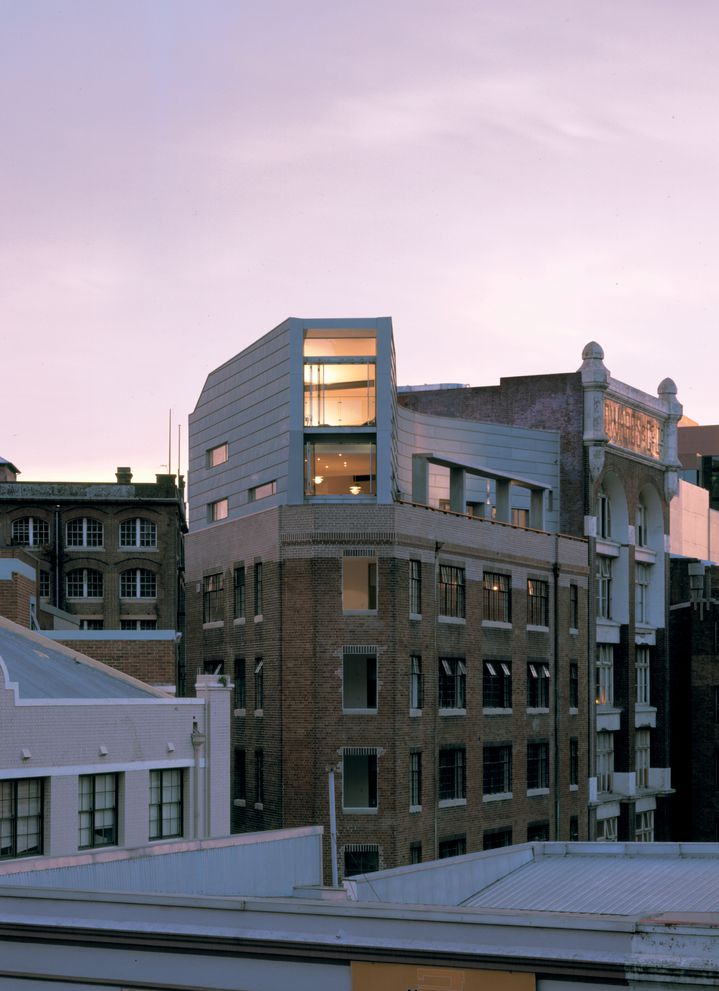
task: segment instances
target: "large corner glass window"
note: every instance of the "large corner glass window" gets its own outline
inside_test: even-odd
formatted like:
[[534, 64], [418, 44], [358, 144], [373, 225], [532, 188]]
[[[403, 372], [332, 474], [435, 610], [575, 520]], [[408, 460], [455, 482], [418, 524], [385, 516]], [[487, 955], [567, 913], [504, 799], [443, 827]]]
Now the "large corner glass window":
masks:
[[376, 422], [375, 383], [375, 363], [335, 361], [306, 362], [304, 368], [304, 422], [306, 427], [343, 427], [374, 426]]
[[377, 607], [377, 562], [376, 557], [360, 553], [355, 555], [347, 553], [343, 558], [342, 595], [343, 611], [347, 612], [364, 611], [375, 611]]
[[310, 496], [376, 496], [376, 445], [374, 441], [353, 437], [332, 436], [320, 439], [305, 440], [305, 495]]
[[321, 357], [329, 358], [376, 357], [375, 331], [370, 329], [313, 328], [306, 331], [304, 341], [304, 358]]

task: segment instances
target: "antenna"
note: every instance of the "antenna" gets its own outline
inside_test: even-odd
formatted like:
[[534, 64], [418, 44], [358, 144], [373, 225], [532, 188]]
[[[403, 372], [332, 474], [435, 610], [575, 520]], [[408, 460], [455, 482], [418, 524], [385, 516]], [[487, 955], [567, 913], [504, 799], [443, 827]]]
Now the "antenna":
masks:
[[178, 429], [177, 452], [177, 463], [178, 485], [179, 481], [181, 469], [181, 425], [182, 424], [178, 423]]
[[172, 433], [172, 412], [170, 408], [169, 412], [168, 435], [168, 474], [172, 474], [171, 463], [171, 455]]

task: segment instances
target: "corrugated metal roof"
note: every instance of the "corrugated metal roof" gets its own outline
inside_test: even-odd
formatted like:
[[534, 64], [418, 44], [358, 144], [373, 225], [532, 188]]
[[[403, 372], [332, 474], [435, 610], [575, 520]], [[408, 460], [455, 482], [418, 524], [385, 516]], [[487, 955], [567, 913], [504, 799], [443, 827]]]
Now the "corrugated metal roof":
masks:
[[463, 905], [476, 907], [620, 915], [629, 915], [668, 912], [719, 912], [719, 857], [665, 856], [585, 856], [540, 856], [468, 898]]
[[17, 684], [20, 699], [133, 699], [158, 697], [159, 693], [119, 674], [110, 668], [54, 643], [43, 637], [3, 620], [0, 624], [0, 658], [4, 662], [10, 681]]

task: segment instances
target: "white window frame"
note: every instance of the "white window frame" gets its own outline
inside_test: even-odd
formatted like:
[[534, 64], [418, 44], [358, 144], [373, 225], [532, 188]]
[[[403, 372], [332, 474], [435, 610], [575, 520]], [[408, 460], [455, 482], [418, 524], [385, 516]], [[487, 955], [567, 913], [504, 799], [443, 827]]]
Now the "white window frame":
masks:
[[613, 789], [614, 765], [614, 745], [612, 732], [599, 731], [596, 738], [597, 789], [599, 793], [611, 793]]
[[[69, 599], [102, 599], [104, 595], [104, 577], [102, 572], [97, 569], [87, 568], [74, 568], [65, 573], [65, 585], [66, 597]], [[75, 574], [82, 571], [82, 593], [79, 595], [71, 593], [69, 588], [70, 576]], [[99, 576], [99, 583], [100, 589], [99, 594], [90, 594], [88, 590], [89, 586], [88, 575]]]
[[598, 644], [596, 656], [596, 705], [614, 706], [614, 647], [610, 644]]
[[611, 524], [611, 503], [609, 497], [604, 489], [600, 489], [597, 498], [597, 535], [600, 539], [611, 540], [612, 529]]
[[650, 762], [651, 746], [651, 737], [649, 729], [640, 729], [636, 731], [635, 744], [635, 763], [636, 783], [637, 789], [647, 789], [649, 785]]
[[635, 545], [638, 547], [647, 547], [647, 513], [646, 504], [640, 499], [637, 504], [635, 528]]
[[[142, 517], [136, 517], [121, 521], [119, 525], [119, 544], [120, 548], [149, 549], [157, 549], [157, 524], [148, 518]], [[130, 540], [126, 539], [130, 534]]]
[[[120, 597], [123, 599], [155, 599], [157, 596], [157, 576], [155, 572], [149, 569], [143, 568], [133, 568], [124, 570], [120, 574]], [[152, 591], [150, 594], [143, 592], [143, 588], [149, 583], [152, 587]], [[128, 586], [133, 588], [132, 594], [128, 594]], [[150, 577], [152, 580], [150, 584]]]
[[635, 838], [636, 842], [654, 842], [654, 810], [648, 810], [636, 813], [635, 834]]
[[613, 571], [613, 559], [602, 555], [597, 555], [596, 582], [596, 598], [597, 618], [608, 620], [612, 618], [612, 604], [611, 599]]
[[596, 838], [597, 842], [617, 842], [618, 832], [618, 817], [614, 816], [597, 820], [597, 831]]
[[635, 665], [636, 683], [636, 702], [640, 705], [650, 705], [651, 692], [650, 691], [650, 651], [649, 647], [639, 645], [636, 649]]
[[[48, 521], [34, 516], [26, 516], [12, 520], [11, 531], [12, 544], [19, 546], [40, 546], [48, 544], [50, 539], [50, 529]], [[21, 528], [23, 533], [19, 534]], [[38, 529], [42, 533], [37, 533]]]
[[637, 562], [635, 565], [635, 622], [639, 624], [647, 624], [649, 621], [649, 590], [651, 579], [651, 566], [646, 564]]
[[[91, 517], [83, 517], [66, 521], [65, 528], [66, 546], [68, 549], [79, 548], [94, 548], [96, 549], [104, 547], [104, 525], [101, 521]], [[71, 542], [70, 533], [71, 526], [74, 530], [80, 522], [80, 542]]]

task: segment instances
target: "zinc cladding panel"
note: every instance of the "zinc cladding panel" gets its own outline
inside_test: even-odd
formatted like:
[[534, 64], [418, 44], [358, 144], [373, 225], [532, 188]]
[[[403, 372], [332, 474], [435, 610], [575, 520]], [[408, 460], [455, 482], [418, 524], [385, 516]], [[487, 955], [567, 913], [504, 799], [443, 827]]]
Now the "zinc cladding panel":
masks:
[[[270, 334], [210, 375], [190, 420], [190, 475], [189, 484], [191, 521], [198, 526], [206, 523], [205, 506], [208, 501], [227, 495], [235, 507], [246, 502], [247, 489], [259, 481], [277, 479], [279, 491], [284, 490], [289, 450], [289, 404], [290, 364], [289, 334], [284, 330]], [[206, 468], [205, 451], [223, 440], [230, 443], [230, 460], [220, 473]]]
[[664, 912], [719, 912], [719, 858], [657, 857], [629, 857], [587, 856], [562, 858], [549, 856], [539, 858], [465, 901], [466, 906], [499, 909], [513, 909], [622, 915], [653, 914]]
[[18, 684], [19, 698], [24, 699], [75, 699], [156, 698], [154, 693], [144, 690], [109, 673], [78, 661], [55, 647], [50, 641], [42, 645], [14, 631], [0, 629], [0, 656], [5, 663], [10, 680]]

